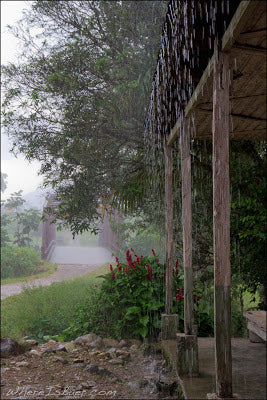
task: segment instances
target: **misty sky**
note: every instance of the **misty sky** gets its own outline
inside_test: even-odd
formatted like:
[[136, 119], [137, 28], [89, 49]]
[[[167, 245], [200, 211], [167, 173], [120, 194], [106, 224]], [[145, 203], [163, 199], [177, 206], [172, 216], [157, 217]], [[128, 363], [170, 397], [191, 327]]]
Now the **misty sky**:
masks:
[[[23, 195], [34, 190], [42, 183], [42, 177], [37, 175], [38, 170], [40, 166], [39, 162], [35, 161], [30, 164], [21, 155], [16, 158], [9, 152], [9, 148], [10, 148], [7, 136], [1, 132], [1, 172], [8, 174], [7, 182], [8, 186], [5, 192], [1, 194], [2, 199], [6, 199], [12, 193], [21, 189], [23, 190]], [[29, 1], [14, 1], [1, 1], [1, 64], [5, 64], [9, 62], [15, 62], [17, 53], [18, 44], [18, 40], [12, 35], [8, 31], [7, 25], [12, 25], [21, 18], [23, 9], [28, 8], [31, 2]]]

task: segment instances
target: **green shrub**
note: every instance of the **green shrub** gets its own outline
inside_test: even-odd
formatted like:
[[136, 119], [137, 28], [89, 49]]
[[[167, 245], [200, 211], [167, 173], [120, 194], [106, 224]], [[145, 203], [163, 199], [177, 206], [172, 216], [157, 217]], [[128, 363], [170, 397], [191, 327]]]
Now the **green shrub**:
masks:
[[1, 248], [1, 275], [3, 279], [30, 275], [35, 271], [37, 266], [41, 263], [41, 259], [32, 248], [28, 248], [11, 246]]
[[[161, 329], [161, 314], [165, 312], [165, 266], [159, 263], [158, 258], [152, 249], [153, 257], [146, 257], [134, 255], [135, 259], [129, 250], [127, 250], [126, 257], [127, 263], [122, 265], [116, 257], [117, 266], [114, 268], [110, 264], [110, 272], [103, 277], [104, 280], [100, 287], [96, 287], [94, 295], [87, 298], [83, 305], [76, 309], [75, 316], [69, 328], [62, 333], [64, 339], [69, 340], [88, 332], [94, 332], [100, 335], [117, 338], [138, 337], [157, 337]], [[173, 310], [183, 319], [183, 276], [178, 270], [178, 261], [173, 271]], [[195, 304], [200, 299], [199, 296], [195, 295]]]

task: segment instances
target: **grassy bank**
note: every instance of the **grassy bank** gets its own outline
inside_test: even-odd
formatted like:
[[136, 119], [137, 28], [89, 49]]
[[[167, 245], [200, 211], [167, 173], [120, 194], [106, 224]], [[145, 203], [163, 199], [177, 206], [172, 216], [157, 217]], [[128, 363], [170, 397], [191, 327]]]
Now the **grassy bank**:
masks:
[[1, 330], [1, 336], [9, 337], [17, 339], [25, 335], [37, 336], [38, 334], [42, 335], [54, 335], [59, 333], [63, 330], [68, 327], [76, 307], [83, 302], [85, 296], [89, 295], [93, 288], [93, 284], [99, 283], [101, 279], [97, 277], [109, 271], [109, 262], [96, 270], [83, 276], [75, 278], [71, 280], [60, 282], [56, 282], [49, 286], [27, 289], [21, 294], [7, 298], [2, 301]]
[[52, 274], [56, 271], [58, 267], [57, 264], [52, 264], [44, 260], [40, 266], [38, 266], [38, 270], [36, 273], [29, 276], [25, 276], [12, 278], [1, 279], [1, 285], [17, 283], [18, 282], [28, 282], [30, 281], [48, 276]]

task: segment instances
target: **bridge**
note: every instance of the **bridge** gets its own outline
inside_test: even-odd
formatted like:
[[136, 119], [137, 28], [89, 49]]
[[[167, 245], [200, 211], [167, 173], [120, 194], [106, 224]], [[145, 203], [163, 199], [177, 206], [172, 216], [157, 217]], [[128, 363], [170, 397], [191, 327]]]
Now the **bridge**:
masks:
[[121, 223], [122, 219], [117, 210], [111, 212], [106, 210], [102, 213], [103, 217], [99, 225], [98, 247], [81, 247], [74, 242], [74, 246], [60, 246], [57, 239], [56, 223], [54, 223], [54, 217], [53, 213], [47, 213], [45, 210], [48, 207], [55, 211], [58, 204], [53, 195], [48, 198], [48, 200], [44, 207], [44, 216], [42, 231], [42, 246], [41, 248], [42, 258], [59, 264], [103, 264], [112, 261], [111, 252], [115, 252], [119, 250], [118, 237], [114, 232], [111, 227], [112, 222], [116, 224]]

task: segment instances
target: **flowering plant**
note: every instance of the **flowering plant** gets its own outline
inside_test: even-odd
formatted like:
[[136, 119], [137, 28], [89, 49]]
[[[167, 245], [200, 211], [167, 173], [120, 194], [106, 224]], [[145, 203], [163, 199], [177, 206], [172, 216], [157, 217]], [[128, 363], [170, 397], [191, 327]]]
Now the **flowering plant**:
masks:
[[[137, 336], [156, 336], [159, 332], [161, 328], [161, 315], [164, 311], [165, 307], [165, 265], [160, 263], [157, 255], [152, 248], [152, 256], [140, 256], [136, 254], [133, 249], [126, 251], [126, 263], [121, 263], [116, 256], [116, 266], [110, 265], [110, 272], [103, 277], [104, 281], [101, 287], [101, 296], [105, 297], [112, 310], [116, 308], [118, 315], [118, 329], [126, 336], [128, 332]], [[183, 279], [178, 267], [178, 259], [173, 270], [173, 301], [174, 311], [177, 309], [176, 304], [175, 293], [181, 284]]]

